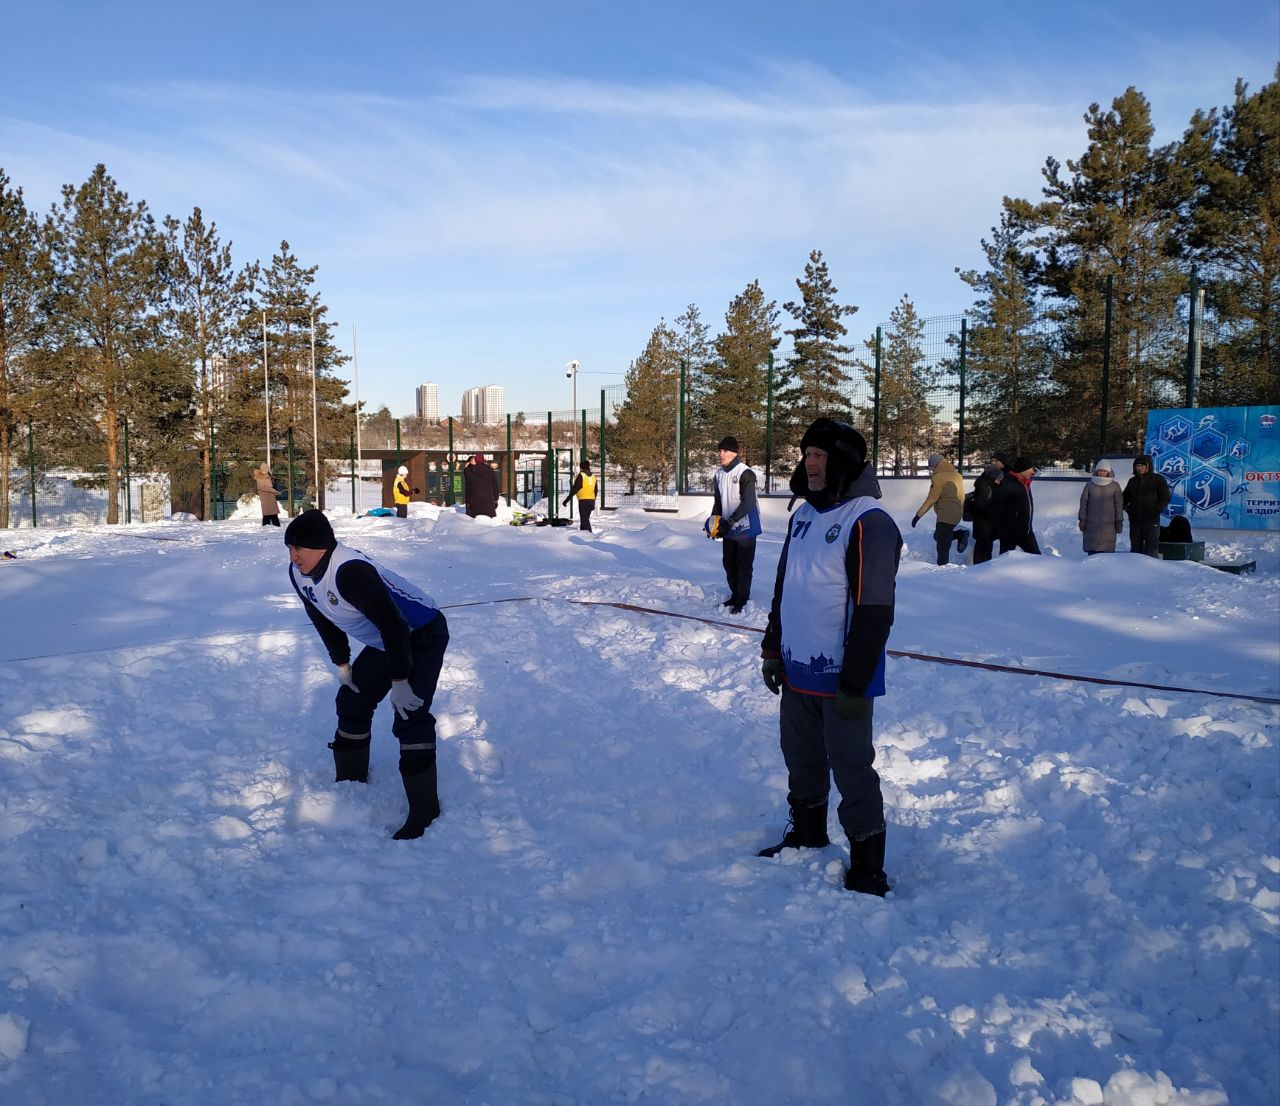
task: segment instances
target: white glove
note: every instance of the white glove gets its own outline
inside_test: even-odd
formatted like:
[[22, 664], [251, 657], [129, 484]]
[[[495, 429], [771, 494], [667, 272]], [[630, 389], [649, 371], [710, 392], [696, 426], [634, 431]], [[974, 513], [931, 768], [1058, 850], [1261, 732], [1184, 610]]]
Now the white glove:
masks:
[[396, 712], [402, 719], [407, 720], [410, 714], [423, 706], [424, 700], [417, 696], [406, 678], [402, 680], [393, 680], [390, 695], [391, 701]]
[[338, 666], [337, 672], [340, 683], [349, 688], [354, 692], [359, 693], [360, 690], [354, 681], [351, 666], [348, 662]]

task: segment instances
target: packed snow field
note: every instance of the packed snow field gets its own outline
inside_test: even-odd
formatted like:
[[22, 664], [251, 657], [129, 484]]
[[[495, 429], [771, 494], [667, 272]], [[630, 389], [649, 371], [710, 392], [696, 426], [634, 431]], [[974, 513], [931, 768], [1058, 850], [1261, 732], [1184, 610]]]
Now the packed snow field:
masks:
[[[1251, 577], [1122, 554], [1084, 559], [1072, 517], [1036, 518], [1046, 557], [1012, 554], [984, 566], [934, 566], [931, 533], [908, 530], [891, 649], [1195, 690], [1160, 691], [892, 659], [875, 726], [889, 820], [887, 900], [842, 890], [843, 843], [833, 814], [831, 848], [757, 859], [785, 825], [785, 774], [777, 744], [777, 700], [760, 684], [758, 633], [699, 620], [725, 618], [719, 552], [698, 523], [624, 510], [598, 519], [597, 533], [502, 525], [419, 508], [410, 520], [333, 517], [339, 537], [422, 585], [446, 606], [452, 638], [436, 702], [443, 815], [418, 842], [391, 842], [405, 807], [385, 704], [376, 720], [370, 785], [332, 783], [333, 671], [287, 580], [281, 531], [247, 520], [5, 532], [0, 592], [0, 1099], [7, 1106], [363, 1103], [510, 1104], [1105, 1104], [1115, 1106], [1274, 1104], [1280, 1097], [1280, 709], [1280, 557], [1280, 535], [1255, 535], [1209, 553], [1259, 560]], [[762, 629], [782, 535], [761, 538], [753, 601], [735, 623]], [[694, 618], [621, 610], [618, 602]]]

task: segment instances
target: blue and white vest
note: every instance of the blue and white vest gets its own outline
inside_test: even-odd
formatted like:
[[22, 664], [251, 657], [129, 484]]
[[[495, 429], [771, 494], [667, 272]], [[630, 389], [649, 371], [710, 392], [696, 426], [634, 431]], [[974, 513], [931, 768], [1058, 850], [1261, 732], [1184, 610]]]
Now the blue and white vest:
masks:
[[[739, 483], [743, 474], [751, 470], [742, 461], [738, 461], [727, 471], [722, 466], [717, 469], [714, 478], [716, 488], [720, 499], [721, 517], [727, 520], [731, 516], [741, 503]], [[734, 523], [728, 535], [730, 539], [757, 537], [762, 531], [757, 503], [745, 516]]]
[[[866, 512], [884, 509], [874, 497], [858, 497], [820, 511], [805, 501], [792, 513], [780, 609], [783, 660], [788, 685], [797, 692], [832, 696], [836, 693], [855, 604], [846, 567], [846, 552], [857, 521]], [[869, 697], [884, 694], [885, 659], [883, 651], [865, 694]]]
[[365, 561], [373, 566], [412, 631], [432, 620], [438, 612], [435, 599], [394, 572], [378, 564], [358, 551], [338, 543], [331, 556], [326, 572], [319, 581], [314, 581], [291, 564], [290, 571], [293, 580], [304, 597], [325, 617], [339, 628], [365, 645], [380, 649], [385, 649], [380, 633], [365, 615], [341, 596], [336, 585], [336, 576], [340, 567], [350, 561]]

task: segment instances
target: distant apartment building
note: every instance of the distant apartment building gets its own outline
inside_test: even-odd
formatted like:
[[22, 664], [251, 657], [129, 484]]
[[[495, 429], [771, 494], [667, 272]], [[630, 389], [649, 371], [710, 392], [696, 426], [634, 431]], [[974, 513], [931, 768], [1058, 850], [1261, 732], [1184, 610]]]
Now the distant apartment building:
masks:
[[505, 388], [497, 385], [486, 386], [468, 389], [462, 395], [462, 422], [471, 424], [498, 425], [505, 419]]
[[437, 384], [428, 382], [421, 385], [416, 389], [416, 409], [418, 418], [431, 422], [438, 422], [440, 418], [439, 407], [439, 389]]

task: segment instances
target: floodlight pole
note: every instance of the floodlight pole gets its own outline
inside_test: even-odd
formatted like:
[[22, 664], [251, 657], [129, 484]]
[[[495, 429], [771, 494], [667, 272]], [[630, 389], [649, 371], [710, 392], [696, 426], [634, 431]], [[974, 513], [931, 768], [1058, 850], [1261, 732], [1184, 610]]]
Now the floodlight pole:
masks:
[[315, 499], [313, 506], [319, 506], [321, 495], [318, 456], [318, 425], [315, 345], [315, 318], [313, 310], [310, 317], [311, 331], [311, 368], [313, 431], [313, 483]]

